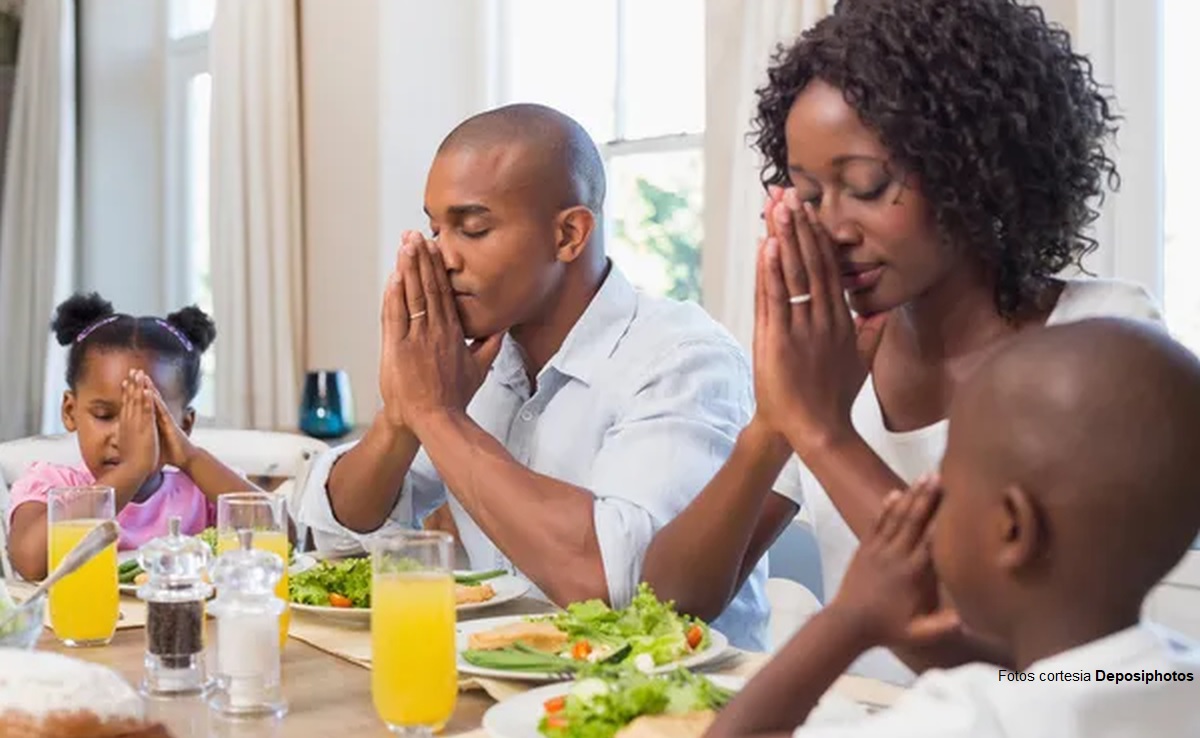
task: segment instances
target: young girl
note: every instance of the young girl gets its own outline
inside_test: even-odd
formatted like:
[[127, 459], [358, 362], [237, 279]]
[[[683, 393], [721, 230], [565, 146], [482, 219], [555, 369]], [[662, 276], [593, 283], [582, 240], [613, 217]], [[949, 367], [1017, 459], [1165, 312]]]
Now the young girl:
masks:
[[215, 522], [215, 500], [221, 493], [256, 489], [252, 484], [188, 440], [196, 416], [191, 404], [199, 389], [201, 356], [217, 335], [213, 321], [197, 307], [187, 307], [163, 319], [116, 314], [109, 302], [94, 294], [73, 296], [58, 307], [51, 326], [59, 342], [69, 348], [62, 416], [66, 430], [76, 433], [83, 462], [75, 467], [36, 462], [11, 488], [9, 555], [16, 570], [27, 579], [40, 579], [47, 574], [47, 494], [55, 487], [101, 485], [114, 487], [117, 521], [122, 529], [119, 549], [135, 549], [152, 538], [165, 534], [169, 517], [181, 516], [183, 532], [194, 535]]

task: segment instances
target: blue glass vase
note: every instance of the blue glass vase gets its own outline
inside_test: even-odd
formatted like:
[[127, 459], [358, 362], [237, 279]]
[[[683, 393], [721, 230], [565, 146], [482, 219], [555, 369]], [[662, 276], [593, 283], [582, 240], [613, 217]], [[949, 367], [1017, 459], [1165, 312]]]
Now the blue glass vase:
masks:
[[353, 430], [354, 422], [353, 401], [348, 374], [341, 370], [310, 371], [306, 375], [300, 409], [300, 430], [308, 435], [320, 439], [337, 439], [345, 436]]

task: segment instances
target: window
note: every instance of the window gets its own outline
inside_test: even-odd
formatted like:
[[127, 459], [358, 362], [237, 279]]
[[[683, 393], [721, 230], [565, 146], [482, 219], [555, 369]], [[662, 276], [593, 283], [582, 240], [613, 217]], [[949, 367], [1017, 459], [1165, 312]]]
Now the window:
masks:
[[598, 143], [608, 174], [605, 220], [606, 246], [611, 257], [640, 289], [681, 299], [700, 300], [701, 267], [705, 59], [704, 54], [704, 3], [697, 0], [586, 0], [566, 3], [559, 0], [502, 0], [498, 23], [498, 103], [537, 102], [555, 107], [579, 121]]
[[[211, 315], [213, 308], [211, 281], [209, 229], [209, 205], [211, 76], [208, 70], [208, 31], [212, 23], [216, 0], [170, 0], [168, 9], [166, 56], [167, 104], [166, 149], [167, 245], [166, 273], [168, 303], [174, 307], [195, 303]], [[203, 359], [201, 391], [194, 404], [199, 415], [211, 418], [213, 414], [214, 351], [210, 350]]]
[[1200, 228], [1190, 211], [1200, 194], [1193, 170], [1200, 161], [1200, 141], [1193, 134], [1200, 122], [1200, 112], [1195, 101], [1195, 85], [1191, 76], [1200, 64], [1200, 48], [1191, 37], [1193, 31], [1200, 27], [1200, 6], [1192, 0], [1166, 0], [1163, 10], [1163, 88], [1164, 98], [1163, 121], [1165, 176], [1164, 242], [1165, 278], [1164, 291], [1166, 316], [1172, 333], [1194, 351], [1200, 352], [1200, 287], [1196, 284], [1200, 270]]

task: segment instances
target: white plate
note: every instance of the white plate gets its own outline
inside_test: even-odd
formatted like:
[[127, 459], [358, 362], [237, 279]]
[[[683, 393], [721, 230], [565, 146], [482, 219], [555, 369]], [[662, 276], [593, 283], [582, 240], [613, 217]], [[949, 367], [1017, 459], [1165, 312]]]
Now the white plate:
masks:
[[[529, 591], [530, 585], [528, 581], [512, 575], [505, 575], [483, 582], [492, 586], [496, 595], [491, 599], [484, 602], [463, 604], [456, 607], [457, 612], [470, 612], [487, 609], [503, 603], [510, 602], [523, 596]], [[456, 572], [457, 575], [469, 574], [472, 572]]]
[[[316, 565], [317, 561], [313, 556], [305, 553], [296, 553], [294, 556], [294, 561], [289, 568], [289, 575], [293, 576], [309, 569]], [[119, 591], [124, 594], [136, 596], [139, 585], [133, 584], [119, 584]], [[137, 556], [138, 551], [127, 551], [118, 553], [118, 562], [122, 563]]]
[[[504, 575], [485, 581], [495, 589], [495, 597], [485, 602], [460, 605], [456, 608], [457, 612], [469, 612], [488, 608], [512, 601], [526, 594], [531, 586], [526, 580], [510, 575]], [[291, 607], [297, 611], [341, 621], [360, 624], [369, 624], [371, 608], [340, 608], [292, 603]], [[474, 572], [458, 571], [455, 575], [467, 575]]]
[[[571, 690], [571, 683], [556, 683], [532, 690], [512, 697], [490, 708], [483, 716], [482, 726], [491, 738], [544, 738], [537, 728], [544, 713], [544, 701], [565, 695]], [[869, 715], [867, 708], [837, 694], [828, 691], [810, 715], [805, 725], [827, 725], [857, 721]], [[738, 691], [744, 687], [745, 680], [735, 677], [715, 675], [707, 677], [719, 687]]]
[[[460, 673], [476, 676], [525, 681], [544, 682], [558, 679], [552, 674], [542, 673], [522, 673], [481, 667], [470, 664], [462, 657], [462, 653], [468, 648], [469, 636], [473, 633], [489, 630], [526, 619], [527, 616], [508, 616], [470, 621], [458, 624], [456, 637], [457, 667]], [[650, 673], [664, 673], [672, 671], [679, 667], [697, 668], [713, 662], [721, 658], [729, 647], [728, 639], [720, 632], [710, 627], [710, 645], [702, 651], [693, 654], [684, 659], [657, 667]]]

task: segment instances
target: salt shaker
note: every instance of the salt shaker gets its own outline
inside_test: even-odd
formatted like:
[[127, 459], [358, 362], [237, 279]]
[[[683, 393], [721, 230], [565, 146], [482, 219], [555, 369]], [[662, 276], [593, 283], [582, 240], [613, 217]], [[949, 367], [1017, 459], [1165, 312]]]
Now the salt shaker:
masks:
[[217, 620], [215, 670], [216, 684], [209, 700], [210, 706], [219, 713], [239, 716], [262, 715], [283, 715], [288, 707], [281, 694], [280, 669], [279, 617], [285, 608], [284, 602], [275, 596], [274, 587], [283, 574], [284, 561], [278, 555], [252, 548], [252, 530], [238, 530], [240, 548], [220, 555], [210, 572], [217, 591], [217, 598], [209, 609]]
[[199, 539], [180, 535], [180, 517], [169, 518], [167, 536], [150, 541], [141, 548], [138, 558], [140, 566], [148, 575], [148, 581], [137, 590], [138, 597], [147, 603], [145, 675], [142, 685], [143, 692], [154, 695], [171, 695], [203, 692], [209, 683], [206, 673], [204, 655], [204, 603], [212, 593], [212, 587], [203, 580], [211, 555], [209, 547]]

